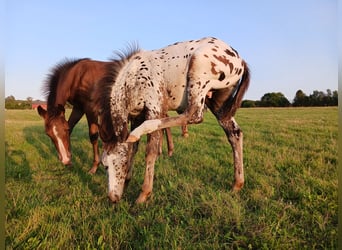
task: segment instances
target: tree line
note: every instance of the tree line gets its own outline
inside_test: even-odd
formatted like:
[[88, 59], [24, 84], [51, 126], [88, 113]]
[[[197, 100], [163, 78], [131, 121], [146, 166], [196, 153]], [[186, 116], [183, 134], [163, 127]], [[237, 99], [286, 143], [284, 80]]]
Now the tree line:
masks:
[[[289, 106], [298, 107], [321, 106], [338, 106], [338, 90], [332, 91], [327, 88], [326, 92], [314, 90], [312, 94], [307, 95], [301, 90], [297, 91], [294, 98], [291, 103], [281, 92], [277, 92], [267, 93], [262, 96], [260, 100], [244, 100], [241, 106], [244, 107], [291, 107]], [[17, 100], [12, 95], [5, 98], [5, 109], [32, 109], [33, 98], [29, 97], [25, 100]], [[71, 108], [71, 105], [67, 103], [66, 108]]]
[[[36, 102], [44, 103], [44, 101], [37, 100], [33, 100], [33, 98], [31, 97], [27, 97], [26, 100], [16, 100], [16, 98], [12, 95], [5, 97], [5, 109], [32, 109], [32, 105], [35, 101]], [[66, 108], [72, 108], [72, 104], [71, 106], [68, 102], [66, 105]]]
[[291, 103], [281, 92], [277, 92], [267, 93], [262, 96], [261, 99], [256, 101], [252, 100], [244, 100], [241, 106], [244, 107], [291, 107], [289, 106], [297, 107], [301, 107], [324, 106], [338, 106], [338, 90], [332, 91], [327, 88], [326, 92], [315, 90], [311, 95], [307, 95], [301, 90], [297, 91], [294, 98]]

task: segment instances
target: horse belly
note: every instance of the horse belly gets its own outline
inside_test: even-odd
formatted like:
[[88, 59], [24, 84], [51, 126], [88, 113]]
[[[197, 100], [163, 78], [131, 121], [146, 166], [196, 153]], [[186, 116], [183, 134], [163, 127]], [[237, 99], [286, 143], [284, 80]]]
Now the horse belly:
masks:
[[171, 70], [169, 71], [168, 72], [168, 76], [165, 76], [166, 85], [167, 91], [167, 95], [168, 109], [171, 110], [176, 110], [180, 112], [184, 109], [187, 103], [186, 88], [186, 77], [184, 73], [176, 70]]

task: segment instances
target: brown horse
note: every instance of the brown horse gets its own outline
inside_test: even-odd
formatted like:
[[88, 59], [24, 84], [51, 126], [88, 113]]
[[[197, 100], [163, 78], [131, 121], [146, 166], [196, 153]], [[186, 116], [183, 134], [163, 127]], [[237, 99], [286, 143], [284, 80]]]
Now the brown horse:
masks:
[[[249, 69], [246, 63], [234, 49], [219, 39], [209, 38], [176, 43], [158, 50], [148, 51], [133, 49], [128, 55], [120, 55], [119, 59], [114, 61], [108, 76], [94, 93], [96, 107], [101, 110], [100, 114], [101, 124], [101, 137], [104, 143], [104, 150], [102, 161], [108, 172], [108, 196], [112, 202], [119, 202], [123, 193], [125, 181], [130, 178], [131, 166], [137, 143], [143, 134], [148, 134], [146, 150], [144, 182], [137, 203], [145, 202], [152, 192], [155, 162], [158, 156], [158, 150], [161, 134], [160, 129], [175, 126], [200, 123], [203, 119], [203, 112], [205, 104], [215, 116], [223, 129], [233, 150], [235, 179], [233, 190], [240, 190], [244, 184], [243, 157], [242, 147], [243, 133], [234, 118], [236, 112], [249, 85], [250, 77]], [[174, 117], [164, 117], [169, 110], [175, 110], [181, 114]], [[131, 133], [128, 127], [131, 122]]]
[[[107, 71], [108, 66], [113, 62], [96, 61], [85, 58], [84, 59], [72, 60], [66, 59], [56, 65], [51, 71], [44, 85], [44, 90], [47, 97], [47, 111], [40, 106], [38, 108], [39, 115], [43, 117], [45, 124], [45, 130], [47, 134], [53, 142], [58, 152], [60, 161], [65, 165], [71, 165], [70, 135], [74, 127], [85, 113], [89, 129], [89, 137], [93, 147], [93, 152], [94, 158], [90, 173], [95, 173], [100, 162], [98, 144], [98, 137], [99, 133], [98, 122], [98, 112], [92, 108], [91, 93], [93, 88], [103, 77]], [[168, 146], [168, 154], [172, 156], [173, 144], [171, 134], [168, 128], [166, 131]], [[67, 123], [65, 117], [65, 111], [64, 107], [67, 102], [73, 105], [72, 112]]]

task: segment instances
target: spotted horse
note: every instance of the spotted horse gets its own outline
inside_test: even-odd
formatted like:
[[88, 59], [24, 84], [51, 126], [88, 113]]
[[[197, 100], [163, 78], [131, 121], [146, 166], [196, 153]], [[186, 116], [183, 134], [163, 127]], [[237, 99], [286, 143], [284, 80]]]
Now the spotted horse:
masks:
[[[100, 118], [106, 129], [102, 159], [108, 173], [108, 197], [114, 204], [121, 199], [123, 193], [125, 181], [131, 177], [130, 171], [133, 158], [140, 138], [143, 134], [147, 134], [147, 142], [145, 159], [146, 163], [144, 180], [140, 194], [136, 202], [141, 203], [146, 201], [152, 192], [155, 162], [158, 156], [158, 145], [161, 134], [160, 129], [176, 126], [201, 123], [203, 119], [203, 112], [205, 103], [215, 116], [223, 129], [233, 149], [235, 180], [232, 190], [239, 191], [243, 186], [244, 182], [243, 159], [243, 134], [234, 118], [236, 112], [249, 85], [250, 79], [250, 72], [246, 63], [234, 49], [219, 39], [209, 37], [198, 40], [179, 42], [158, 50], [146, 51], [136, 48], [125, 54], [121, 53], [119, 58], [115, 61], [101, 88], [94, 93], [96, 105], [100, 111]], [[165, 117], [165, 113], [170, 110], [176, 110], [180, 115], [173, 117]], [[127, 128], [131, 122], [131, 133]]]

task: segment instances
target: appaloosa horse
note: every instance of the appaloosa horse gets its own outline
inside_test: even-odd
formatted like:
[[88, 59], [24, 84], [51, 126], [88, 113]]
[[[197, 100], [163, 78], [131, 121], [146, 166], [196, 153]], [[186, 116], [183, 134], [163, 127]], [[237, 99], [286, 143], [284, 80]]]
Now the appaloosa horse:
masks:
[[[250, 75], [248, 66], [235, 50], [222, 41], [215, 38], [204, 38], [202, 39], [176, 43], [159, 50], [147, 51], [134, 49], [126, 55], [120, 54], [118, 60], [113, 61], [112, 68], [104, 80], [101, 88], [94, 92], [96, 107], [101, 110], [100, 115], [101, 124], [103, 131], [104, 152], [102, 156], [102, 162], [106, 166], [108, 174], [108, 196], [112, 202], [118, 202], [121, 198], [123, 192], [125, 180], [130, 178], [132, 159], [136, 150], [136, 144], [142, 134], [148, 134], [146, 150], [146, 165], [144, 181], [137, 203], [145, 202], [152, 191], [155, 162], [158, 156], [158, 145], [161, 134], [160, 129], [168, 127], [200, 123], [203, 119], [203, 111], [205, 103], [212, 112], [225, 132], [233, 150], [235, 179], [233, 190], [240, 190], [244, 183], [242, 147], [243, 134], [233, 116], [241, 104], [242, 99], [249, 85]], [[175, 117], [163, 118], [168, 110], [175, 110], [182, 114]], [[131, 121], [131, 131], [129, 135], [128, 125]], [[210, 90], [211, 96], [205, 97]]]
[[[98, 111], [92, 107], [91, 96], [92, 89], [105, 75], [107, 71], [107, 67], [113, 63], [111, 62], [96, 61], [85, 58], [83, 59], [71, 60], [67, 59], [57, 64], [51, 71], [45, 83], [44, 88], [47, 98], [47, 111], [40, 106], [38, 108], [39, 115], [42, 116], [45, 122], [45, 130], [47, 134], [53, 142], [58, 152], [59, 158], [63, 164], [67, 165], [71, 164], [70, 135], [74, 127], [85, 113], [89, 129], [89, 137], [93, 147], [93, 152], [94, 158], [92, 167], [88, 172], [95, 173], [100, 162], [98, 143]], [[169, 129], [166, 131], [169, 153], [171, 156], [173, 149], [173, 144], [171, 134]], [[64, 107], [67, 102], [73, 105], [71, 114], [67, 122], [65, 118], [65, 111]]]

